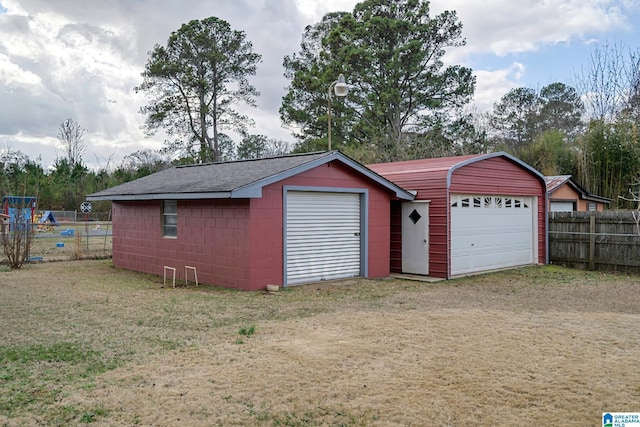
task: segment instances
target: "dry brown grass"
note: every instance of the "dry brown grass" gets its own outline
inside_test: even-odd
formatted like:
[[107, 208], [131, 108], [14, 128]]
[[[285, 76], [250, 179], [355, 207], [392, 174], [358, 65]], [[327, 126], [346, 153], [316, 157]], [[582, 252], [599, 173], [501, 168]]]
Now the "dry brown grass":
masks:
[[[640, 404], [640, 327], [640, 278], [543, 267], [528, 268], [432, 284], [396, 280], [355, 280], [304, 286], [272, 294], [238, 292], [211, 287], [161, 288], [162, 278], [115, 270], [107, 260], [34, 264], [22, 271], [0, 272], [0, 357], [5, 368], [0, 368], [0, 425], [150, 425], [371, 426], [552, 425], [575, 426], [600, 425], [602, 411], [637, 411]], [[44, 357], [28, 356], [38, 349], [46, 349]]]

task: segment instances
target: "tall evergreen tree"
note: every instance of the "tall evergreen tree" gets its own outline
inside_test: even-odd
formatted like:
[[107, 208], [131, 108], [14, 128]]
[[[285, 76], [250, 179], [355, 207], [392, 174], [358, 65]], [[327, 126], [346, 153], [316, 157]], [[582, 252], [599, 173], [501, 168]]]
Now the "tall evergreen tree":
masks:
[[494, 105], [490, 120], [490, 124], [492, 129], [494, 143], [499, 147], [515, 152], [522, 149], [526, 149], [534, 140], [536, 136], [538, 128], [539, 100], [535, 90], [530, 88], [520, 87], [511, 90], [498, 101]]
[[542, 88], [539, 94], [540, 105], [539, 118], [539, 131], [544, 132], [552, 129], [561, 132], [570, 137], [575, 137], [582, 128], [582, 119], [584, 112], [584, 106], [580, 97], [575, 88], [565, 85], [564, 83], [556, 82]]
[[192, 20], [170, 35], [166, 46], [156, 45], [152, 51], [143, 73], [143, 83], [135, 89], [150, 96], [150, 103], [140, 109], [146, 116], [145, 126], [150, 135], [162, 127], [170, 137], [169, 150], [178, 150], [181, 155], [192, 153], [195, 143], [198, 160], [204, 162], [221, 160], [224, 156], [224, 129], [244, 133], [251, 120], [233, 108], [238, 101], [255, 107], [255, 97], [259, 95], [255, 87], [249, 83], [248, 77], [254, 75], [261, 56], [253, 52], [252, 43], [246, 40], [244, 32], [233, 30], [226, 21], [213, 17], [202, 20]]
[[285, 59], [286, 76], [292, 80], [280, 110], [283, 121], [287, 124], [298, 128], [299, 148], [324, 147], [324, 139], [327, 134], [327, 89], [341, 72], [345, 75], [352, 89], [345, 101], [333, 102], [334, 132], [337, 148], [351, 145], [363, 145], [377, 153], [379, 160], [396, 160], [406, 156], [408, 135], [427, 133], [438, 127], [446, 127], [452, 115], [471, 100], [475, 86], [475, 79], [470, 69], [455, 65], [445, 66], [442, 59], [447, 49], [464, 45], [462, 26], [454, 12], [447, 11], [430, 18], [429, 2], [425, 0], [402, 0], [391, 2], [383, 0], [366, 0], [356, 5], [352, 13], [333, 13], [325, 15], [321, 22], [306, 29], [299, 53]]

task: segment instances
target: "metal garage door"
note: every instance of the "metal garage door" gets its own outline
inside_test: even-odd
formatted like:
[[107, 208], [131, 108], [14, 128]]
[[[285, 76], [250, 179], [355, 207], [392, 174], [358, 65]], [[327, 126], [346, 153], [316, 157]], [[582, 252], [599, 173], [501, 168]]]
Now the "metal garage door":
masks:
[[476, 195], [451, 195], [451, 275], [456, 275], [535, 263], [536, 239], [536, 198], [529, 197]]
[[361, 275], [361, 227], [360, 194], [323, 192], [288, 191], [286, 201], [286, 233], [285, 266], [286, 284], [291, 284], [359, 276]]
[[550, 204], [550, 211], [559, 212], [570, 212], [575, 210], [575, 205], [573, 201], [551, 201]]

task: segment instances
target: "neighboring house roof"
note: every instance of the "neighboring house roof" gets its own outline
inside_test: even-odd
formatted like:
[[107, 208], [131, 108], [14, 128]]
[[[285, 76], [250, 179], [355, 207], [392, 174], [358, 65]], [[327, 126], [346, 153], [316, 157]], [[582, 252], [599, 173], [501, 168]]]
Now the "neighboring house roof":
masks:
[[601, 196], [591, 194], [573, 180], [571, 175], [561, 175], [557, 176], [545, 176], [545, 180], [547, 187], [547, 192], [551, 194], [564, 185], [568, 185], [576, 191], [581, 199], [586, 200], [607, 204], [611, 203], [611, 199]]
[[571, 175], [561, 175], [557, 176], [545, 176], [545, 180], [548, 192], [551, 193], [553, 192], [566, 183], [570, 178], [571, 180]]
[[393, 180], [393, 175], [405, 175], [412, 172], [420, 172], [427, 173], [431, 176], [446, 176], [447, 188], [451, 183], [451, 175], [458, 169], [466, 165], [487, 159], [498, 157], [503, 157], [518, 165], [534, 174], [541, 182], [545, 182], [542, 174], [530, 166], [519, 159], [504, 152], [494, 152], [496, 153], [480, 154], [438, 158], [424, 159], [369, 165], [368, 166], [376, 172]]
[[261, 197], [263, 187], [333, 161], [337, 161], [349, 167], [393, 192], [401, 199], [412, 200], [413, 196], [405, 190], [338, 151], [292, 155], [261, 159], [179, 166], [173, 167], [127, 183], [88, 195], [87, 200], [142, 200], [167, 199], [253, 198]]

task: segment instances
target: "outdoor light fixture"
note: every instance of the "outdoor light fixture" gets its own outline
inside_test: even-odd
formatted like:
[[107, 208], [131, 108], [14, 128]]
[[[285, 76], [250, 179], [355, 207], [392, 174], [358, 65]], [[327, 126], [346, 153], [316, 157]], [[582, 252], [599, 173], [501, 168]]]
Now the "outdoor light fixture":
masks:
[[340, 74], [337, 80], [330, 84], [328, 91], [328, 151], [331, 151], [331, 139], [332, 135], [331, 118], [331, 109], [332, 91], [333, 87], [334, 92], [337, 97], [345, 97], [348, 93], [348, 85], [346, 84], [344, 75]]

